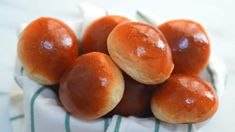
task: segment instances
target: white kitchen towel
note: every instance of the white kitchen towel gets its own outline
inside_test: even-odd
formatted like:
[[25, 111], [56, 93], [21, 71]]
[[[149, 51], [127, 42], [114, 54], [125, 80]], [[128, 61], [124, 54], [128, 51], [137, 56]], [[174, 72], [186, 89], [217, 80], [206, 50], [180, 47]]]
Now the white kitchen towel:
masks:
[[[21, 122], [25, 122], [26, 131], [29, 132], [92, 132], [139, 132], [185, 132], [196, 131], [201, 130], [207, 121], [194, 124], [184, 124], [178, 125], [165, 123], [158, 120], [152, 117], [150, 118], [139, 118], [131, 116], [129, 117], [124, 117], [119, 115], [115, 115], [110, 118], [103, 118], [92, 121], [87, 121], [75, 118], [63, 109], [59, 102], [56, 94], [49, 87], [37, 84], [36, 82], [27, 77], [23, 68], [17, 59], [15, 69], [15, 79], [18, 84], [22, 89], [23, 91], [24, 113], [19, 113], [19, 118], [15, 117], [13, 121], [18, 123], [13, 124], [15, 128], [20, 127]], [[201, 77], [211, 83], [215, 89], [221, 101], [226, 80], [226, 68], [220, 60], [213, 56], [211, 56], [209, 64], [203, 73], [200, 74]], [[89, 24], [86, 24], [91, 22], [98, 17], [108, 14], [103, 10], [87, 4], [82, 4], [80, 8], [82, 15], [81, 19], [76, 20], [72, 22], [66, 22], [75, 32], [80, 39], [82, 34]], [[144, 15], [144, 13], [140, 12], [142, 16], [146, 20], [147, 16]], [[208, 120], [214, 120], [212, 118]], [[21, 27], [21, 32], [23, 29]], [[18, 108], [17, 106], [14, 108]]]

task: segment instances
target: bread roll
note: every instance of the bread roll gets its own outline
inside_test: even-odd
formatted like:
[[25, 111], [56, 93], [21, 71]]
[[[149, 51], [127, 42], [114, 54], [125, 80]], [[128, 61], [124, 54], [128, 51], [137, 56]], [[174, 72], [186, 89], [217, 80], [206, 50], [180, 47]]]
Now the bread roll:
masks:
[[98, 19], [93, 22], [88, 28], [85, 32], [85, 33], [82, 40], [82, 48], [84, 53], [92, 52], [93, 51], [97, 51], [102, 52], [108, 54], [107, 47], [107, 39], [109, 34], [113, 29], [115, 27], [119, 24], [124, 22], [129, 21], [127, 18], [120, 16], [112, 15], [110, 16], [105, 16]]
[[205, 31], [201, 25], [200, 24], [193, 21], [187, 20], [171, 20], [173, 21], [166, 22], [159, 26], [159, 29], [162, 31], [166, 38], [172, 50], [172, 54], [174, 63], [175, 64], [174, 73], [180, 73], [197, 74], [200, 72], [207, 66], [209, 58], [210, 52], [210, 42], [208, 37]]
[[111, 114], [117, 114], [125, 116], [136, 116], [141, 117], [150, 115], [151, 112], [150, 107], [150, 103], [152, 95], [154, 89], [153, 88], [149, 88], [149, 86], [142, 84], [129, 77], [129, 76], [125, 74], [124, 76], [125, 84], [125, 89], [123, 97], [119, 103], [111, 112]]
[[41, 84], [50, 85], [58, 83], [60, 79], [66, 68], [74, 62], [77, 56], [78, 52], [78, 42], [75, 35], [71, 29], [67, 25], [60, 21], [56, 19], [52, 18], [41, 17], [41, 18], [35, 20], [27, 26], [21, 34], [18, 43], [18, 56], [21, 63], [25, 69], [28, 75], [34, 80]]
[[109, 56], [103, 53], [96, 52], [92, 52], [83, 55], [78, 58], [71, 68], [68, 69], [61, 79], [59, 93], [62, 104], [66, 110], [76, 117], [83, 119], [89, 120], [96, 119], [104, 115], [112, 110], [120, 101], [123, 95], [124, 91], [124, 82], [122, 74], [118, 67], [112, 61]]
[[126, 22], [115, 27], [110, 34], [108, 38], [107, 47], [108, 45], [108, 51], [111, 57], [120, 68], [124, 71], [130, 76], [137, 81], [144, 84], [157, 84], [162, 82], [166, 80], [170, 76], [174, 66], [173, 63], [170, 49], [165, 39], [160, 30], [148, 25], [136, 22]]
[[170, 123], [193, 123], [200, 122], [206, 120], [212, 116], [217, 110], [218, 104], [218, 100], [214, 89], [207, 83], [198, 77], [194, 75], [186, 74], [176, 74], [171, 76], [169, 80], [162, 84], [155, 92], [152, 98], [151, 104], [151, 108], [153, 113], [155, 117], [163, 121]]

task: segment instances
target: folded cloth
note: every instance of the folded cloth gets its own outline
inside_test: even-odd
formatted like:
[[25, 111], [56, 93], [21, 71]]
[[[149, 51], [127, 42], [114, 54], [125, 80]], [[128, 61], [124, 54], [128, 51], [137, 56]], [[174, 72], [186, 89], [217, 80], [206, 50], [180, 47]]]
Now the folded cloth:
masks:
[[[60, 104], [57, 95], [51, 89], [46, 86], [40, 85], [26, 76], [24, 69], [20, 63], [17, 59], [15, 69], [15, 79], [18, 84], [23, 90], [24, 114], [25, 115], [21, 115], [21, 120], [15, 120], [13, 121], [25, 122], [26, 132], [73, 132], [77, 131], [82, 132], [105, 132], [103, 131], [112, 132], [168, 132], [172, 131], [179, 132], [187, 132], [201, 130], [207, 121], [199, 123], [193, 124], [169, 124], [158, 120], [153, 117], [147, 118], [138, 118], [133, 116], [125, 117], [119, 115], [115, 115], [110, 118], [102, 118], [95, 120], [91, 121], [87, 121], [76, 118], [70, 115], [70, 113], [66, 112]], [[219, 98], [221, 100], [225, 84], [226, 76], [226, 69], [222, 62], [215, 57], [213, 55], [210, 59], [209, 65], [207, 67], [199, 76], [211, 83], [216, 90]], [[75, 32], [78, 37], [81, 38], [84, 31], [90, 23], [99, 16], [103, 16], [107, 14], [104, 10], [83, 3], [80, 7], [82, 18], [73, 22], [66, 22]], [[16, 127], [22, 127], [21, 123], [16, 123]], [[140, 15], [144, 15], [143, 13]]]

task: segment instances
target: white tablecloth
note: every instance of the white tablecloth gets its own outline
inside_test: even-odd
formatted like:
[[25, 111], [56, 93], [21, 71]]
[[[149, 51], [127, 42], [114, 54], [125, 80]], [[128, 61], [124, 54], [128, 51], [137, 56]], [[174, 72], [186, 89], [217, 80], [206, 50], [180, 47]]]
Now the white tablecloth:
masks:
[[16, 53], [16, 48], [17, 38], [16, 33], [17, 25], [30, 21], [40, 16], [53, 16], [65, 20], [72, 18], [76, 18], [78, 16], [77, 11], [77, 6], [81, 1], [86, 1], [109, 10], [113, 10], [117, 12], [121, 12], [122, 14], [129, 15], [133, 14], [138, 9], [143, 9], [160, 18], [165, 20], [175, 18], [184, 18], [193, 19], [202, 23], [208, 32], [212, 42], [212, 53], [220, 57], [225, 63], [228, 69], [229, 74], [228, 78], [227, 87], [225, 91], [225, 95], [223, 101], [219, 103], [221, 106], [214, 120], [208, 123], [209, 124], [205, 127], [205, 131], [211, 131], [215, 132], [226, 131], [226, 132], [235, 131], [235, 127], [233, 125], [235, 121], [235, 95], [234, 97], [235, 89], [233, 86], [235, 86], [235, 55], [232, 50], [235, 50], [235, 14], [234, 16], [235, 8], [235, 0], [212, 1], [198, 0], [193, 1], [185, 0], [172, 1], [168, 0], [156, 1], [158, 0], [146, 1], [122, 0], [117, 1], [115, 0], [111, 1], [89, 0], [52, 0], [49, 2], [46, 0], [1, 0], [0, 3], [0, 47], [0, 74], [1, 72], [0, 81], [0, 131], [8, 132], [11, 130], [8, 104], [9, 98], [9, 92], [13, 90], [18, 90], [13, 78], [13, 71]]

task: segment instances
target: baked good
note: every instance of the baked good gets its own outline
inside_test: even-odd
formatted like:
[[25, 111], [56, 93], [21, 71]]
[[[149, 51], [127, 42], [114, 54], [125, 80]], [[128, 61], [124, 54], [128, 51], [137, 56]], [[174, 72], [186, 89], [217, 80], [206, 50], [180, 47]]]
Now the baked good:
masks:
[[173, 20], [168, 22], [164, 23], [157, 27], [162, 31], [162, 32], [166, 38], [171, 48], [174, 64], [175, 64], [174, 73], [180, 73], [197, 74], [200, 72], [207, 66], [209, 58], [210, 52], [210, 41], [205, 31], [202, 26], [198, 23], [190, 20]]
[[216, 93], [214, 89], [206, 82], [195, 75], [187, 74], [174, 74], [165, 82], [157, 89], [153, 95], [151, 102], [151, 109], [155, 117], [163, 121], [170, 123], [191, 123], [200, 122], [206, 120], [212, 116], [217, 110], [218, 105], [218, 101]]
[[82, 49], [84, 53], [86, 53], [94, 51], [102, 52], [108, 54], [107, 47], [107, 40], [108, 36], [113, 29], [115, 27], [119, 24], [124, 22], [129, 21], [127, 18], [121, 16], [113, 15], [108, 15], [110, 16], [105, 16], [100, 18], [96, 20], [92, 23], [90, 25], [85, 32], [83, 37], [82, 40]]
[[113, 62], [109, 56], [103, 53], [97, 52], [89, 52], [91, 53], [84, 54], [77, 58], [74, 64], [66, 71], [61, 80], [60, 85], [59, 91], [60, 99], [66, 111], [70, 112], [73, 115], [81, 119], [89, 120], [96, 119], [106, 114], [112, 110], [120, 101], [123, 95], [124, 91], [124, 82], [122, 74], [119, 68]]
[[18, 56], [21, 63], [29, 77], [41, 84], [50, 85], [59, 83], [60, 79], [66, 68], [74, 62], [78, 54], [78, 42], [76, 37], [72, 30], [65, 24], [59, 20], [52, 18], [44, 17], [35, 20], [28, 25], [21, 34], [18, 43]]
[[151, 112], [150, 107], [150, 103], [152, 95], [154, 88], [149, 88], [151, 87], [140, 83], [136, 81], [130, 77], [128, 75], [124, 74], [125, 85], [125, 89], [123, 97], [119, 103], [111, 112], [111, 114], [118, 114], [124, 116], [131, 116], [144, 117], [150, 115]]
[[174, 66], [172, 59], [170, 48], [160, 30], [149, 25], [136, 22], [126, 22], [121, 24], [120, 24], [113, 29], [108, 38], [107, 47], [108, 47], [108, 51], [111, 57], [120, 68], [126, 73], [134, 79], [139, 82], [145, 84], [157, 84], [162, 82], [166, 80], [170, 76]]

